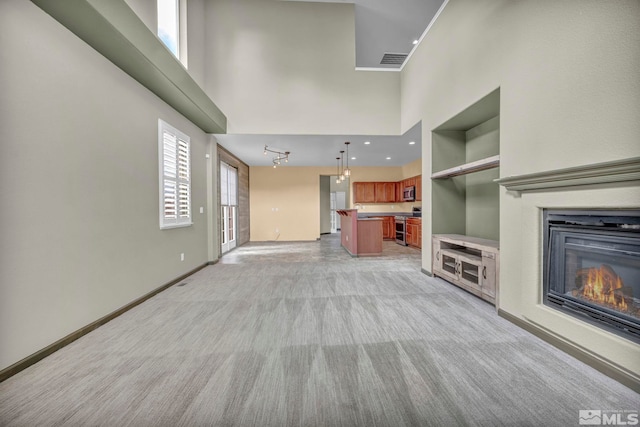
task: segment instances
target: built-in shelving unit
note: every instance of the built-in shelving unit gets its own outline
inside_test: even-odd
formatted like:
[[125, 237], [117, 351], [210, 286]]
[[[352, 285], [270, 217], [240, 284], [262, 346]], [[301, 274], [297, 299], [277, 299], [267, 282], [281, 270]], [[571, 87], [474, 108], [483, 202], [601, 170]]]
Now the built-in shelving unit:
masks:
[[500, 161], [500, 155], [495, 155], [482, 159], [467, 163], [434, 173], [431, 176], [432, 179], [443, 179], [485, 170], [499, 167]]
[[432, 130], [431, 165], [431, 231], [435, 234], [452, 234], [463, 235], [499, 241], [499, 208], [500, 200], [499, 185], [495, 181], [499, 178], [500, 156], [500, 90], [496, 89], [481, 99]]

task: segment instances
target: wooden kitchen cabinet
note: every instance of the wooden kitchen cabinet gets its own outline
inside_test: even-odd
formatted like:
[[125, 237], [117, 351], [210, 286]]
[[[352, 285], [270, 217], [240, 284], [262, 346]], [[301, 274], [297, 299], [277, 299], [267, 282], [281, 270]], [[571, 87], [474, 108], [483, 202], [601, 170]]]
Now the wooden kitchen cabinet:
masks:
[[375, 182], [375, 203], [394, 203], [396, 199], [396, 190], [394, 182]]
[[410, 177], [412, 178], [408, 178], [403, 181], [404, 183], [404, 187], [407, 187], [416, 186], [416, 177]]
[[497, 241], [453, 234], [433, 235], [432, 242], [433, 247], [432, 260], [432, 271], [434, 275], [442, 278], [474, 294], [498, 307], [499, 245]]
[[421, 239], [422, 233], [421, 218], [408, 218], [406, 222], [406, 241], [408, 245], [421, 249], [421, 245], [422, 241]]
[[354, 203], [376, 203], [375, 190], [375, 182], [353, 182]]
[[395, 220], [393, 216], [384, 216], [383, 219], [383, 239], [390, 240], [396, 239], [395, 238]]
[[415, 190], [416, 201], [421, 201], [422, 189], [421, 176], [417, 176], [396, 182], [353, 182], [354, 203], [400, 203], [404, 201], [404, 188], [414, 186]]

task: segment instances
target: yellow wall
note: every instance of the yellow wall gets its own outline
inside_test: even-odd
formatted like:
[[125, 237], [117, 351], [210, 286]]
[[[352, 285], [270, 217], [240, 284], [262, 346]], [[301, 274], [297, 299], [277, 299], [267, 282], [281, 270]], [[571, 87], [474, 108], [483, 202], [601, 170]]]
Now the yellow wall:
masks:
[[334, 168], [308, 167], [292, 167], [288, 166], [279, 168], [265, 167], [250, 167], [251, 241], [264, 241], [279, 240], [283, 241], [298, 240], [316, 240], [320, 235], [320, 176], [335, 173]]
[[[320, 235], [320, 175], [335, 175], [335, 169], [331, 167], [301, 167], [283, 166], [275, 169], [271, 167], [250, 167], [251, 241], [273, 241], [316, 240]], [[351, 183], [359, 181], [398, 181], [418, 174], [413, 172], [421, 170], [421, 159], [401, 167], [352, 167]], [[410, 211], [412, 206], [419, 206], [420, 202], [414, 203], [382, 204], [369, 204], [358, 207], [365, 212], [403, 212]], [[349, 199], [349, 207], [353, 207], [352, 198]]]
[[401, 167], [402, 179], [410, 178], [422, 174], [422, 158], [416, 160]]

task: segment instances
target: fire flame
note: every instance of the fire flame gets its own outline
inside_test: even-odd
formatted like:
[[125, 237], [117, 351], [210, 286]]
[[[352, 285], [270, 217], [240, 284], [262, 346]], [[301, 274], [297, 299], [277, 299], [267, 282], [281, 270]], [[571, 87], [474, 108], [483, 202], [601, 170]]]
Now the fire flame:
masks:
[[628, 311], [628, 306], [621, 292], [616, 293], [616, 290], [623, 288], [624, 284], [620, 277], [614, 272], [612, 268], [606, 265], [602, 265], [598, 268], [594, 267], [580, 270], [578, 274], [583, 277], [582, 297], [597, 303], [609, 305], [621, 311]]

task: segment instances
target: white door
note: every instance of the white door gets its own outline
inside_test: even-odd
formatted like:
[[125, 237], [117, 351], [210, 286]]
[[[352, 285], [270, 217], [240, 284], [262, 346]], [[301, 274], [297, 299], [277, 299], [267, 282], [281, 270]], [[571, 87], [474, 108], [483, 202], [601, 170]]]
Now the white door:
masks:
[[221, 198], [220, 203], [221, 207], [220, 218], [220, 231], [221, 253], [224, 253], [236, 247], [237, 237], [237, 206], [238, 202], [237, 189], [237, 169], [221, 161], [220, 166], [220, 190]]

